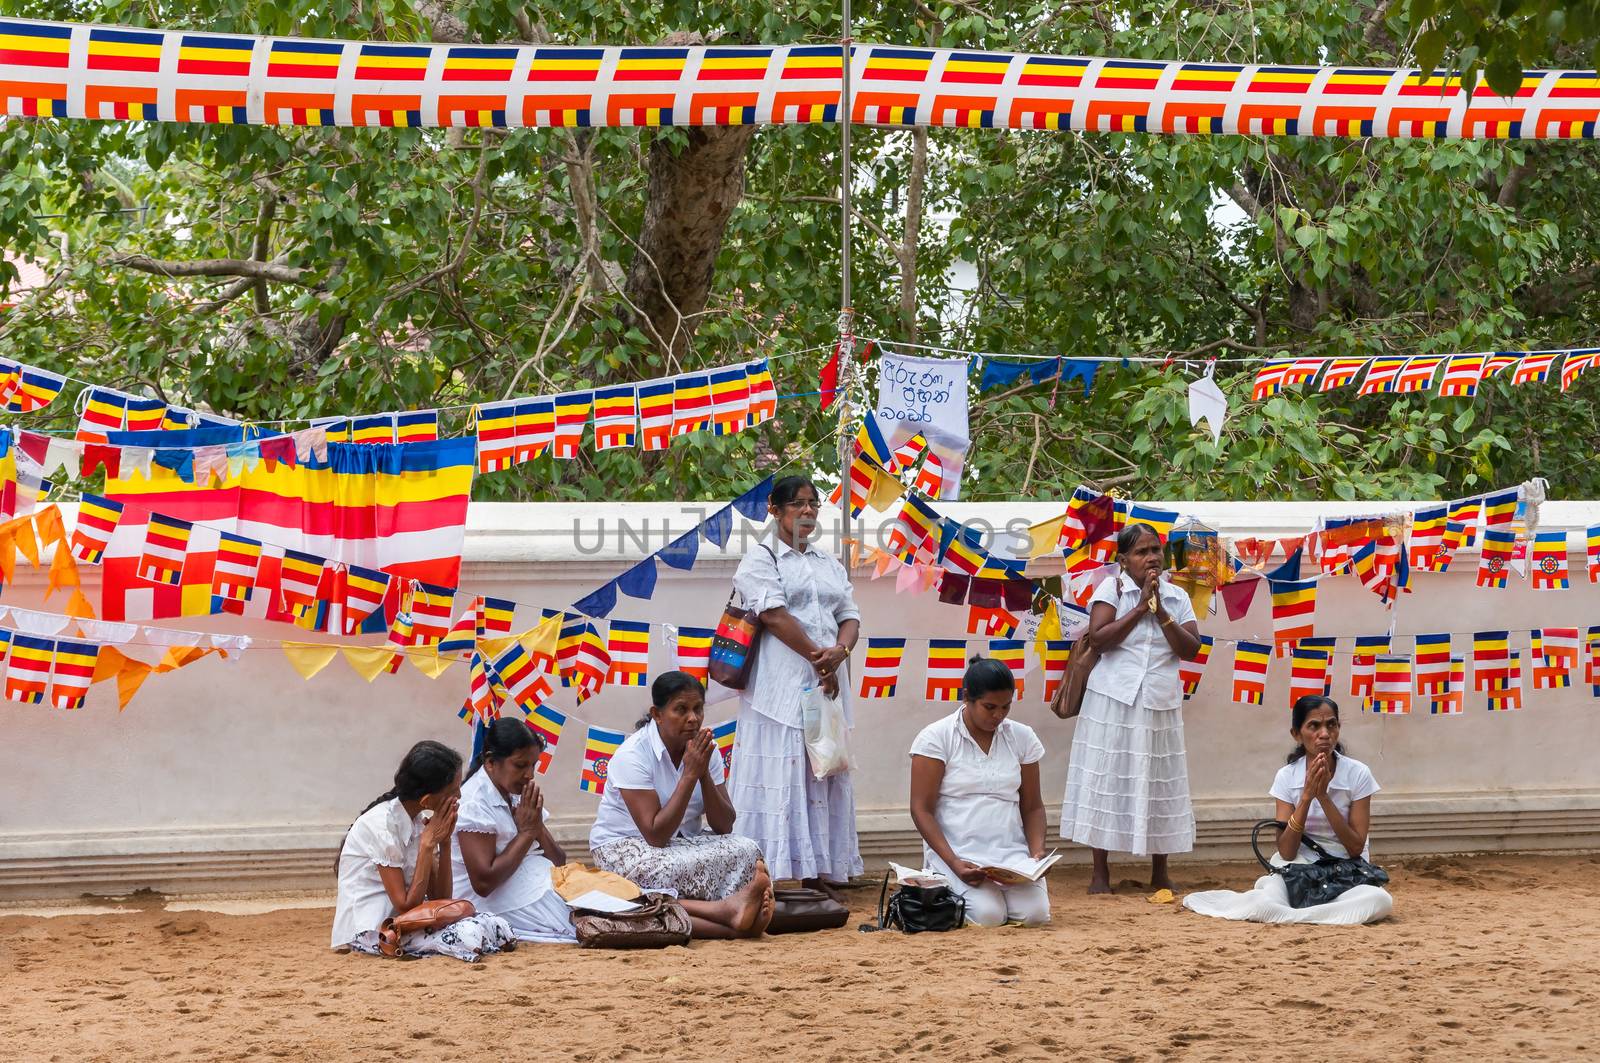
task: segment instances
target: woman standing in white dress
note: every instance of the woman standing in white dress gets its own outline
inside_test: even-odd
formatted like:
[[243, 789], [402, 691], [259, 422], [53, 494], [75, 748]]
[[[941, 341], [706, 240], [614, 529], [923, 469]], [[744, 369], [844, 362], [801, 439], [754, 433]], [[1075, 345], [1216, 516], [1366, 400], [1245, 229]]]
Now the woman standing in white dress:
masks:
[[1010, 669], [999, 661], [979, 658], [970, 664], [963, 678], [960, 709], [923, 729], [911, 745], [911, 815], [924, 842], [924, 867], [944, 874], [965, 901], [967, 923], [992, 928], [1009, 922], [1032, 926], [1050, 922], [1048, 888], [1043, 879], [1006, 885], [990, 880], [984, 866], [1022, 867], [1044, 857], [1046, 815], [1040, 787], [1040, 763], [1046, 751], [1032, 728], [1008, 718], [1016, 684]]
[[471, 901], [478, 911], [506, 918], [519, 941], [569, 943], [577, 940], [570, 910], [551, 884], [552, 866], [566, 862], [565, 852], [548, 831], [543, 797], [533, 777], [544, 743], [522, 720], [504, 717], [487, 726], [481, 754], [462, 787], [453, 842], [454, 896]]
[[1192, 605], [1184, 592], [1163, 579], [1163, 547], [1157, 532], [1146, 523], [1128, 525], [1116, 538], [1120, 572], [1103, 581], [1092, 597], [1089, 626], [1078, 644], [1096, 647], [1102, 656], [1089, 675], [1072, 744], [1061, 822], [1061, 837], [1094, 849], [1090, 894], [1111, 893], [1108, 851], [1151, 856], [1151, 889], [1172, 888], [1167, 866], [1167, 854], [1192, 851], [1194, 834], [1183, 733], [1179, 661], [1193, 658], [1200, 651], [1200, 637]]
[[802, 692], [812, 686], [841, 699], [846, 721], [851, 721], [847, 662], [858, 638], [860, 617], [843, 564], [809, 542], [816, 532], [820, 496], [815, 486], [803, 477], [791, 476], [776, 481], [769, 502], [774, 531], [747, 552], [733, 580], [747, 607], [760, 614], [763, 628], [752, 676], [740, 700], [730, 792], [737, 814], [735, 832], [758, 842], [774, 880], [796, 879], [813, 888], [846, 881], [863, 870], [858, 845], [852, 784], [848, 771], [817, 781], [807, 763], [802, 716]]

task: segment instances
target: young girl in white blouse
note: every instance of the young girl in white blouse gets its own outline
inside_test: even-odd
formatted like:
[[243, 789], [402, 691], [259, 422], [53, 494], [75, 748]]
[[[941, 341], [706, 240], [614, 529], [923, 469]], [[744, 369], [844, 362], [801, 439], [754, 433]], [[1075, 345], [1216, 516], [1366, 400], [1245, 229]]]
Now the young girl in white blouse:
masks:
[[[1291, 711], [1291, 734], [1296, 743], [1286, 765], [1278, 769], [1269, 793], [1275, 800], [1275, 819], [1287, 824], [1278, 837], [1274, 866], [1297, 862], [1316, 862], [1317, 854], [1303, 843], [1309, 835], [1333, 857], [1367, 856], [1372, 797], [1380, 788], [1368, 766], [1347, 755], [1339, 742], [1340, 724], [1338, 704], [1328, 697], [1309, 695], [1297, 699]], [[1378, 921], [1391, 914], [1394, 898], [1383, 888], [1366, 884], [1353, 887], [1330, 902], [1299, 909], [1289, 906], [1287, 891], [1280, 875], [1266, 874], [1247, 892], [1209, 891], [1186, 896], [1184, 906], [1199, 913], [1228, 919], [1278, 923], [1354, 924]]]
[[552, 867], [566, 862], [566, 854], [547, 829], [543, 797], [534, 776], [545, 742], [521, 720], [503, 716], [486, 727], [482, 748], [462, 788], [454, 838], [454, 896], [471, 901], [478, 911], [506, 918], [519, 942], [571, 943], [577, 940], [570, 910], [551, 882]]
[[[379, 955], [379, 930], [386, 919], [428, 901], [453, 899], [453, 886], [449, 842], [456, 823], [459, 800], [462, 758], [457, 752], [435, 741], [422, 741], [412, 747], [394, 774], [394, 787], [371, 803], [348, 831], [339, 854], [337, 900], [330, 947]], [[515, 945], [510, 926], [503, 919], [479, 913], [439, 930], [408, 934], [399, 944], [406, 955], [444, 954], [468, 961]]]
[[925, 867], [943, 873], [966, 901], [968, 923], [991, 928], [1009, 922], [1033, 926], [1050, 921], [1048, 889], [1043, 880], [1008, 886], [990, 880], [982, 869], [986, 866], [1014, 866], [1044, 857], [1046, 818], [1039, 778], [1044, 748], [1032, 728], [1008, 718], [1015, 690], [1013, 674], [1002, 662], [979, 658], [970, 663], [963, 679], [961, 708], [922, 730], [911, 745], [911, 816], [924, 841]]

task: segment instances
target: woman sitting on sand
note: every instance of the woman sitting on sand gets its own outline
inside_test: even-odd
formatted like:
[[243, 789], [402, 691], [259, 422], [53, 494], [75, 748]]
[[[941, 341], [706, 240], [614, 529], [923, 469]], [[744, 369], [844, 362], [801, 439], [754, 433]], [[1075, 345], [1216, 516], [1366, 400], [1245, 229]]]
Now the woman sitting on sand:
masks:
[[924, 841], [924, 865], [945, 875], [966, 902], [967, 923], [993, 928], [1008, 921], [1037, 926], [1050, 920], [1048, 892], [1043, 879], [1007, 886], [989, 879], [982, 867], [1026, 865], [1043, 857], [1047, 821], [1038, 777], [1045, 748], [1031, 728], [1008, 718], [1016, 685], [1010, 669], [997, 660], [976, 658], [963, 676], [961, 708], [922, 730], [911, 745], [911, 815]]
[[659, 675], [651, 687], [652, 707], [646, 717], [610, 758], [606, 785], [589, 841], [596, 866], [627, 878], [644, 890], [673, 892], [691, 917], [695, 938], [757, 937], [764, 933], [774, 911], [772, 884], [756, 842], [731, 834], [736, 814], [726, 792], [724, 764], [704, 723], [704, 688], [696, 678], [678, 670]]
[[[379, 955], [379, 929], [386, 919], [427, 901], [453, 898], [449, 842], [456, 823], [460, 789], [461, 755], [441, 743], [423, 740], [411, 748], [394, 774], [394, 787], [373, 801], [351, 827], [343, 842], [338, 861], [338, 887], [331, 946]], [[513, 930], [504, 919], [479, 913], [437, 931], [409, 933], [399, 945], [406, 955], [445, 954], [467, 961], [514, 946]]]
[[505, 918], [519, 941], [569, 943], [576, 940], [570, 909], [552, 887], [551, 868], [566, 861], [565, 853], [546, 828], [543, 796], [533, 777], [545, 744], [521, 719], [498, 718], [485, 729], [482, 750], [463, 784], [454, 838], [454, 895], [471, 901], [478, 910]]
[[[1296, 743], [1286, 765], [1278, 770], [1270, 791], [1276, 802], [1275, 818], [1288, 824], [1279, 834], [1273, 865], [1314, 861], [1319, 857], [1302, 842], [1309, 835], [1333, 857], [1367, 856], [1371, 798], [1380, 788], [1368, 766], [1346, 755], [1338, 740], [1340, 724], [1338, 704], [1328, 697], [1310, 695], [1299, 698], [1292, 708], [1291, 734]], [[1384, 888], [1370, 885], [1354, 886], [1329, 903], [1298, 909], [1289, 906], [1284, 880], [1277, 874], [1262, 875], [1250, 892], [1208, 891], [1185, 896], [1184, 906], [1199, 913], [1230, 919], [1277, 923], [1359, 924], [1382, 920], [1392, 912], [1393, 898]]]

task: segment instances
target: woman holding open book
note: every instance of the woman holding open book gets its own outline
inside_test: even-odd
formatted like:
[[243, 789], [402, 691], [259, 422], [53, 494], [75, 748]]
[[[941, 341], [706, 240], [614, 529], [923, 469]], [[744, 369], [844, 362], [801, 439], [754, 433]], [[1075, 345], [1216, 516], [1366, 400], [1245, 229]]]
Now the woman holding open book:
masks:
[[1050, 920], [1049, 898], [1042, 874], [1053, 861], [1045, 859], [1046, 815], [1039, 782], [1044, 747], [1031, 728], [1008, 718], [1016, 685], [1010, 669], [997, 660], [977, 658], [969, 665], [963, 680], [960, 709], [923, 729], [912, 743], [911, 816], [924, 842], [924, 866], [948, 877], [954, 890], [966, 900], [968, 923], [991, 927], [1010, 922], [1036, 926]]

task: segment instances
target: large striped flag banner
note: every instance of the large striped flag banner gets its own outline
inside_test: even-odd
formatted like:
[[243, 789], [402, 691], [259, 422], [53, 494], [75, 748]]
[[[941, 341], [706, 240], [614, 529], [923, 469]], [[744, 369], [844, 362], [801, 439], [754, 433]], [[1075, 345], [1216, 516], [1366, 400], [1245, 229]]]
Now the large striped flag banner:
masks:
[[1412, 696], [1412, 659], [1404, 656], [1379, 656], [1376, 661], [1376, 673], [1373, 696], [1370, 703], [1371, 712], [1382, 714], [1409, 714]]
[[[475, 441], [471, 436], [397, 445], [328, 444], [325, 459], [310, 455], [294, 464], [264, 461], [229, 473], [221, 483], [188, 483], [175, 471], [154, 463], [148, 476], [128, 470], [107, 480], [106, 497], [125, 508], [104, 555], [102, 619], [120, 621], [210, 614], [220, 533], [224, 531], [265, 544], [248, 601], [227, 603], [225, 610], [275, 620], [288, 620], [284, 604], [317, 593], [304, 564], [291, 573], [286, 557], [316, 558], [316, 580], [324, 558], [450, 589], [458, 584], [467, 504], [474, 472]], [[137, 569], [152, 513], [194, 524], [180, 582], [152, 587], [138, 579]], [[178, 447], [215, 443], [219, 429], [151, 433], [119, 433], [115, 444]]]
[[723, 761], [725, 777], [730, 776], [736, 736], [736, 719], [731, 719], [711, 729], [713, 742]]
[[1245, 641], [1239, 641], [1235, 647], [1232, 699], [1234, 703], [1244, 705], [1263, 705], [1265, 698], [1265, 687], [1272, 650], [1270, 644]]
[[716, 630], [709, 628], [679, 626], [676, 633], [675, 652], [675, 668], [692, 676], [705, 685], [708, 681], [710, 657]]
[[259, 37], [9, 20], [0, 22], [0, 80], [4, 113], [33, 117], [270, 125], [570, 127], [689, 126], [836, 123], [1095, 132], [1417, 138], [1593, 139], [1600, 108], [1600, 88], [1592, 71], [1530, 71], [1513, 98], [1497, 97], [1482, 80], [1468, 93], [1457, 76], [1410, 69], [1251, 65], [1060, 56], [863, 44], [850, 47], [851, 102], [848, 116], [841, 106], [843, 64], [840, 45], [562, 46], [395, 43]]
[[1568, 544], [1566, 531], [1543, 531], [1535, 533], [1532, 553], [1531, 580], [1533, 588], [1543, 590], [1565, 590], [1569, 588]]
[[906, 643], [906, 638], [868, 637], [866, 647], [859, 695], [864, 698], [889, 698], [895, 696]]
[[1421, 695], [1439, 694], [1448, 685], [1452, 646], [1451, 635], [1446, 632], [1414, 635], [1413, 659], [1415, 667], [1416, 692]]
[[[1197, 691], [1213, 648], [1214, 641], [1211, 635], [1201, 635], [1199, 651], [1193, 659], [1179, 662], [1179, 677], [1182, 684], [1184, 701], [1191, 700]], [[1046, 695], [1047, 703], [1053, 699], [1053, 691]], [[1063, 660], [1063, 675], [1065, 663]]]
[[1020, 700], [1025, 694], [1025, 673], [1027, 665], [1025, 654], [1026, 643], [1022, 640], [1002, 639], [990, 639], [988, 645], [988, 655], [1006, 666], [1013, 676], [1015, 697]]
[[82, 707], [94, 676], [101, 649], [97, 643], [61, 639], [57, 641], [51, 678], [51, 702], [56, 708], [74, 710]]
[[952, 702], [958, 700], [966, 664], [966, 639], [930, 639], [927, 654], [925, 696], [927, 700]]
[[5, 682], [5, 696], [7, 700], [36, 705], [44, 702], [51, 675], [56, 644], [53, 639], [37, 637], [17, 632], [12, 637]]
[[540, 755], [536, 770], [539, 775], [547, 773], [567, 720], [567, 716], [546, 703], [541, 703], [528, 715], [526, 723], [529, 728], [542, 738], [545, 744], [545, 749]]
[[609, 762], [626, 737], [623, 733], [610, 731], [590, 725], [587, 732], [585, 747], [585, 758], [578, 789], [598, 796], [604, 793], [609, 770]]
[[1430, 698], [1430, 715], [1460, 715], [1464, 713], [1465, 675], [1465, 662], [1463, 657], [1452, 657], [1450, 662], [1447, 683]]

